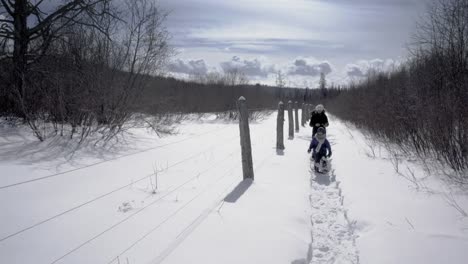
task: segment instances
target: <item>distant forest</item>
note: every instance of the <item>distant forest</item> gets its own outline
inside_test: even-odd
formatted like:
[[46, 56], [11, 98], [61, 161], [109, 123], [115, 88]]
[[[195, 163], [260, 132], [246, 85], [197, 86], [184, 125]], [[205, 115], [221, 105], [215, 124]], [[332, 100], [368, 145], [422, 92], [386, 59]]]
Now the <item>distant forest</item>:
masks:
[[231, 110], [235, 110], [237, 101], [240, 96], [246, 97], [249, 109], [276, 109], [279, 101], [287, 102], [290, 100], [294, 102], [305, 103], [317, 103], [323, 99], [324, 95], [330, 97], [336, 96], [339, 90], [333, 89], [327, 90], [324, 94], [323, 90], [313, 89], [278, 87], [257, 84], [253, 85], [247, 84], [239, 84], [231, 85], [221, 82], [210, 84], [204, 84], [196, 82], [179, 80], [172, 78], [157, 77], [152, 79], [142, 92], [141, 98], [135, 106], [138, 111], [149, 113], [176, 112], [192, 113], [203, 112], [218, 112]]

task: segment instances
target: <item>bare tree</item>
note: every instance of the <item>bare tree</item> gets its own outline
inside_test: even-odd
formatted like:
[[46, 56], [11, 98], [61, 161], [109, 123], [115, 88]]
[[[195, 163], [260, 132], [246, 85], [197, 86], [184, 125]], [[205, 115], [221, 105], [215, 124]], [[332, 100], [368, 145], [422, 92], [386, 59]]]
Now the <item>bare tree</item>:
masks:
[[328, 103], [333, 112], [344, 119], [352, 121], [376, 135], [382, 140], [394, 142], [406, 156], [414, 153], [422, 158], [428, 157], [448, 165], [456, 172], [452, 179], [460, 183], [468, 183], [467, 175], [463, 173], [468, 167], [468, 5], [466, 0], [436, 0], [429, 6], [426, 17], [418, 24], [418, 29], [413, 38], [413, 43], [410, 49], [411, 55], [406, 63], [390, 72], [372, 71], [364, 81], [350, 85], [349, 89], [340, 91], [340, 96]]
[[244, 72], [237, 68], [231, 68], [233, 69], [226, 70], [224, 73], [223, 80], [224, 78], [224, 84], [231, 87], [239, 85], [247, 85], [249, 81], [249, 80]]
[[276, 78], [276, 86], [280, 88], [284, 88], [286, 85], [286, 78], [284, 74], [283, 74], [281, 70], [280, 69], [277, 73]]
[[8, 47], [1, 58], [3, 60], [9, 59], [11, 66], [9, 81], [10, 92], [15, 100], [16, 107], [34, 131], [37, 137], [41, 140], [43, 139], [35, 124], [28, 107], [28, 99], [31, 95], [27, 88], [28, 82], [28, 72], [30, 65], [36, 62], [46, 54], [51, 44], [51, 42], [63, 36], [65, 28], [77, 24], [89, 26], [104, 32], [102, 20], [106, 19], [109, 16], [113, 16], [110, 6], [110, 0], [81, 0], [67, 1], [60, 5], [56, 6], [54, 10], [49, 13], [42, 10], [43, 0], [36, 1], [20, 0], [12, 1], [4, 0], [0, 0], [0, 11], [3, 17], [0, 21], [2, 23], [0, 29], [0, 44], [5, 47]]
[[167, 14], [150, 0], [131, 0], [125, 2], [125, 12], [119, 12], [119, 6], [113, 5], [113, 0], [82, 0], [66, 1], [52, 7], [41, 1], [15, 1], [1, 0], [0, 12], [4, 12], [0, 22], [0, 42], [3, 48], [0, 66], [12, 65], [10, 73], [6, 78], [9, 82], [6, 86], [7, 92], [13, 100], [12, 106], [16, 114], [27, 121], [40, 141], [44, 139], [44, 130], [38, 128], [37, 122], [53, 122], [56, 133], [58, 129], [57, 124], [62, 124], [61, 135], [63, 131], [63, 123], [71, 124], [71, 136], [79, 132], [82, 138], [98, 130], [108, 139], [120, 132], [124, 123], [129, 120], [132, 115], [136, 100], [149, 82], [151, 75], [158, 74], [171, 51], [167, 42], [169, 35], [164, 25]]

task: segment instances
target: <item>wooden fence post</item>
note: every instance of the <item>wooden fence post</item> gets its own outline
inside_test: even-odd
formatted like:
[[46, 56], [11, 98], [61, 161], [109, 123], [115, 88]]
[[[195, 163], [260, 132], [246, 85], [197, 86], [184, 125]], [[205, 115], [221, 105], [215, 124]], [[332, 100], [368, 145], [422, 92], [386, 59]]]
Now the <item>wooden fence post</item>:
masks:
[[296, 133], [299, 132], [299, 113], [298, 109], [299, 105], [297, 101], [296, 101], [294, 105], [295, 111], [295, 129]]
[[239, 122], [241, 151], [242, 157], [243, 179], [254, 179], [253, 163], [252, 158], [252, 152], [251, 145], [250, 132], [248, 120], [249, 114], [247, 107], [246, 99], [242, 95], [238, 100]]
[[292, 105], [292, 101], [288, 101], [288, 113], [289, 131], [289, 139], [293, 139], [294, 137], [294, 125]]
[[276, 148], [279, 150], [283, 150], [285, 149], [284, 144], [284, 120], [284, 105], [282, 101], [280, 101], [278, 105], [277, 125], [277, 141]]
[[302, 103], [301, 114], [301, 126], [303, 126], [304, 128], [306, 121], [307, 117], [307, 113], [306, 109], [307, 105], [306, 103]]

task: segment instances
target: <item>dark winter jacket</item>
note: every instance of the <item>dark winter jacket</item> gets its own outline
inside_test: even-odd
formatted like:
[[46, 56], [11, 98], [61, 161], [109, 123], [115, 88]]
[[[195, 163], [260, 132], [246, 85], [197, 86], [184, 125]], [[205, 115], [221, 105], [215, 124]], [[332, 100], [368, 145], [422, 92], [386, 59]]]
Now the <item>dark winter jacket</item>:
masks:
[[[328, 156], [328, 157], [332, 155], [331, 146], [328, 140], [326, 139], [324, 139], [324, 141], [320, 147], [318, 151], [317, 151], [316, 147], [317, 148], [319, 144], [319, 140], [315, 137], [314, 137], [311, 142], [309, 148], [309, 150], [312, 150], [315, 157], [317, 153], [318, 154], [321, 156]], [[328, 154], [327, 152], [328, 150]]]
[[311, 118], [309, 124], [310, 127], [315, 127], [315, 123], [316, 125], [317, 123], [324, 127], [328, 126], [328, 119], [326, 113], [325, 115], [325, 111], [319, 112], [315, 111], [312, 111]]

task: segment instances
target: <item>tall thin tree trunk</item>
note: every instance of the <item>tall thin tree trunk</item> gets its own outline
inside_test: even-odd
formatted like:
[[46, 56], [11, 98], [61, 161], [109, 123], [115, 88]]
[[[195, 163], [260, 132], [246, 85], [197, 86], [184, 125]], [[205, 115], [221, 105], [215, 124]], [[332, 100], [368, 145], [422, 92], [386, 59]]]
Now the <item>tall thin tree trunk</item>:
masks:
[[14, 22], [14, 35], [13, 60], [14, 66], [12, 80], [15, 85], [17, 95], [19, 100], [23, 100], [25, 96], [25, 79], [27, 68], [27, 56], [29, 41], [28, 31], [27, 24], [27, 0], [16, 0], [14, 6], [14, 14], [13, 18]]

